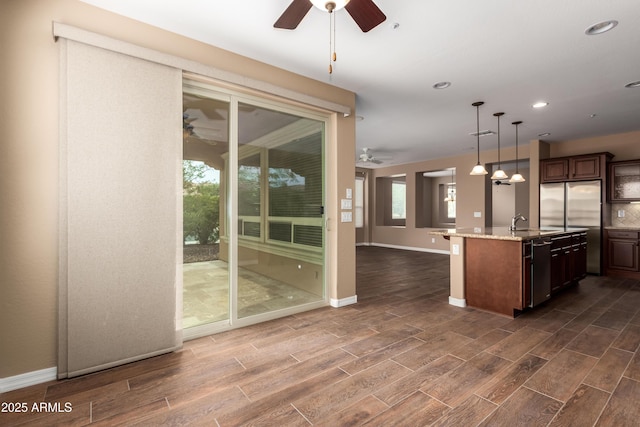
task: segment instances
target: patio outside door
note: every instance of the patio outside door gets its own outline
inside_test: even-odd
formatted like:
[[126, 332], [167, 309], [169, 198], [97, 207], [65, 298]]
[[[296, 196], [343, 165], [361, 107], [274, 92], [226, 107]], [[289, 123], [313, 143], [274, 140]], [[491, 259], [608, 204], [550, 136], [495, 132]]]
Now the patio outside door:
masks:
[[324, 277], [324, 144], [326, 120], [280, 105], [213, 89], [201, 83], [185, 80], [183, 100], [184, 171], [183, 190], [183, 326], [186, 338], [266, 320], [326, 304]]

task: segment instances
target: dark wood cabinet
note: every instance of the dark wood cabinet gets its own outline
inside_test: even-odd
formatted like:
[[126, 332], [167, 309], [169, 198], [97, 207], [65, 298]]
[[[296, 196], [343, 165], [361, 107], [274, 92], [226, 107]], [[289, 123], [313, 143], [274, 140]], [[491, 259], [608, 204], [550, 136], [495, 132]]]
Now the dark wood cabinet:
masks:
[[569, 179], [569, 163], [568, 159], [564, 158], [562, 159], [549, 159], [541, 161], [541, 182], [552, 182], [565, 181]]
[[574, 181], [606, 178], [605, 176], [607, 162], [614, 156], [609, 153], [597, 153], [593, 154], [559, 158], [545, 159], [540, 162], [541, 183], [554, 182]]
[[582, 232], [569, 235], [556, 236], [552, 238], [551, 255], [551, 289], [552, 293], [558, 292], [565, 287], [569, 286], [585, 277], [586, 276], [587, 254], [587, 247], [586, 232]]
[[614, 231], [610, 230], [607, 232], [608, 238], [608, 245], [607, 264], [609, 269], [633, 271], [638, 273], [640, 263], [638, 249], [640, 242], [638, 236], [639, 233], [635, 231]]
[[[551, 279], [551, 295], [579, 281], [586, 273], [586, 233], [574, 232], [563, 232], [553, 236], [550, 248], [556, 247], [557, 251], [547, 250], [545, 256], [536, 261], [539, 254], [533, 247], [538, 239], [534, 238], [519, 241], [481, 238], [465, 238], [465, 298], [469, 306], [513, 316], [536, 305], [536, 289], [542, 289], [550, 283], [545, 279]], [[537, 262], [548, 267], [536, 270], [534, 263]], [[584, 246], [582, 246], [581, 236], [584, 236]], [[546, 242], [538, 245], [546, 246]]]
[[532, 264], [531, 253], [532, 245], [531, 241], [525, 241], [522, 246], [523, 250], [522, 271], [522, 294], [523, 307], [530, 307], [532, 302], [531, 295]]
[[640, 201], [640, 160], [635, 160], [631, 161], [615, 162], [609, 164], [609, 186], [607, 195], [607, 199], [611, 202], [627, 202]]

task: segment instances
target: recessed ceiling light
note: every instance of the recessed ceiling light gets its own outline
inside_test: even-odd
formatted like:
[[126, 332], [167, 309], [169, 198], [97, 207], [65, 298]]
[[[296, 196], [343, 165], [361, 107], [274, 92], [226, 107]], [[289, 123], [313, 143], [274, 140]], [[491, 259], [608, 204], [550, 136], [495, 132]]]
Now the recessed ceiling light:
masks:
[[432, 87], [435, 89], [443, 89], [447, 88], [451, 86], [451, 82], [445, 81], [434, 83]]
[[548, 102], [540, 101], [541, 102], [537, 102], [532, 105], [533, 108], [542, 108], [548, 106], [549, 104]]
[[591, 113], [589, 117], [591, 118], [595, 118], [597, 115], [595, 113]]
[[551, 133], [547, 132], [543, 133], [537, 135], [540, 137], [546, 137], [551, 135]]
[[617, 26], [618, 21], [614, 20], [606, 20], [608, 21], [603, 21], [593, 25], [589, 27], [585, 30], [585, 35], [596, 35], [601, 34], [610, 30]]
[[626, 88], [636, 88], [640, 87], [640, 81], [634, 81], [636, 82], [632, 82], [625, 85]]

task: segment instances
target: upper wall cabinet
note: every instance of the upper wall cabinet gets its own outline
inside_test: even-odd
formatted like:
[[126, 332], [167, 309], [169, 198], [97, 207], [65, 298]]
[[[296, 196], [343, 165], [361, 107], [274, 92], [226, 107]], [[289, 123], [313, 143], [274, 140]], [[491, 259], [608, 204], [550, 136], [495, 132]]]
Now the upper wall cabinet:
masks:
[[557, 158], [541, 160], [540, 164], [541, 176], [541, 183], [584, 180], [605, 178], [606, 168], [607, 162], [614, 156], [609, 153], [598, 153], [586, 155]]
[[640, 201], [640, 159], [630, 161], [618, 162], [614, 162], [609, 165], [609, 185], [608, 198], [610, 202], [627, 202]]

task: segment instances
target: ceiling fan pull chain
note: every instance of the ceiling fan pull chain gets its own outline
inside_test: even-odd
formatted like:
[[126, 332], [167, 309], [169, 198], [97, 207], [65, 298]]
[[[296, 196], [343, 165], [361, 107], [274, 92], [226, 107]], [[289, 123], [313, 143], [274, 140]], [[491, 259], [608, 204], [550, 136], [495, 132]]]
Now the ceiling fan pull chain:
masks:
[[332, 60], [335, 62], [337, 58], [336, 51], [336, 27], [335, 14], [331, 12], [332, 26], [332, 33], [333, 49]]
[[330, 10], [329, 13], [329, 19], [330, 23], [329, 28], [329, 47], [330, 59], [328, 68], [329, 74], [332, 74], [333, 69], [332, 65], [332, 61], [333, 44], [332, 29], [333, 25], [332, 16], [333, 15]]

